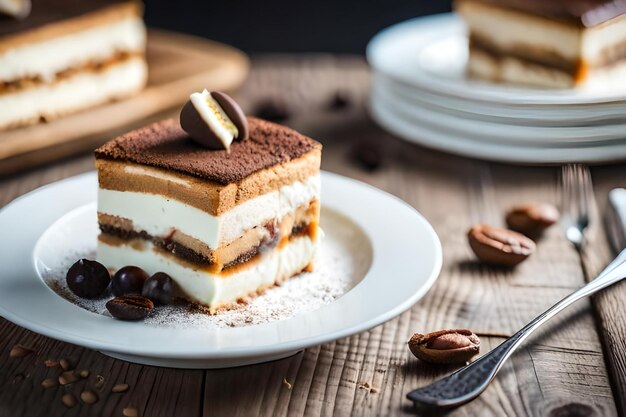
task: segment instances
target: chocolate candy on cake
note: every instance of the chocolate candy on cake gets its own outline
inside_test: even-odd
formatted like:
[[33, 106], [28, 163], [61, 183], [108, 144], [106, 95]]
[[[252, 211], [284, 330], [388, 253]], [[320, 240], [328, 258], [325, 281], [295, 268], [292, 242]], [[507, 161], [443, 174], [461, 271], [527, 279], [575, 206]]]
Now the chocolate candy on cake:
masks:
[[227, 94], [220, 92], [210, 92], [205, 89], [200, 93], [193, 93], [183, 108], [180, 114], [180, 125], [194, 141], [207, 148], [216, 150], [223, 149], [229, 150], [233, 140], [245, 140], [248, 136], [248, 123], [244, 113], [237, 103]]

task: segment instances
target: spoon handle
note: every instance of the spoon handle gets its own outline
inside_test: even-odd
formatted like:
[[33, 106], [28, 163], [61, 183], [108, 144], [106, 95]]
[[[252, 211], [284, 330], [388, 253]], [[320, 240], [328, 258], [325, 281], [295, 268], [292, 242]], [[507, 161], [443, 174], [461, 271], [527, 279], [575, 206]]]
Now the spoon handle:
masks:
[[586, 285], [561, 300], [529, 323], [520, 330], [497, 347], [477, 360], [452, 374], [429, 385], [412, 391], [407, 394], [407, 398], [413, 401], [416, 406], [442, 408], [458, 406], [472, 400], [485, 390], [503, 364], [528, 336], [548, 320], [573, 303], [583, 298], [591, 295], [617, 282], [626, 277], [626, 248], [593, 280]]

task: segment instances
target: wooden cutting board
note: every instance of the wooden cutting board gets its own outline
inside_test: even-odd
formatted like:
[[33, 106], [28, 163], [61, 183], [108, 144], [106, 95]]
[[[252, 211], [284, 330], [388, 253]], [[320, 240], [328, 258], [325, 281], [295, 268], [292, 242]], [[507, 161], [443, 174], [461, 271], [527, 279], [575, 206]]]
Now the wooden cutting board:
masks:
[[149, 71], [148, 85], [142, 92], [128, 99], [103, 105], [47, 123], [0, 133], [0, 177], [20, 170], [91, 149], [124, 132], [165, 116], [184, 103], [191, 92], [204, 88], [230, 91], [241, 85], [248, 73], [249, 61], [246, 55], [237, 49], [217, 42], [182, 34], [157, 30], [149, 30], [147, 52]]

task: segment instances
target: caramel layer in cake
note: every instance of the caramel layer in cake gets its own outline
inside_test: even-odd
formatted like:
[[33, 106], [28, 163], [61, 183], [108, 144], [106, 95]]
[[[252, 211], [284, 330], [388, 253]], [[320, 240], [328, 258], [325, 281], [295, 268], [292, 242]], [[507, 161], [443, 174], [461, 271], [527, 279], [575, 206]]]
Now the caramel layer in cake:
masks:
[[125, 52], [116, 54], [105, 61], [91, 62], [83, 64], [78, 67], [68, 69], [56, 74], [54, 81], [46, 81], [39, 77], [35, 76], [14, 81], [0, 82], [0, 95], [21, 92], [31, 88], [39, 88], [43, 86], [51, 86], [71, 79], [75, 76], [85, 74], [97, 74], [105, 72], [114, 67], [120, 65], [137, 58], [143, 60], [144, 58], [143, 53], [135, 53]]
[[99, 176], [98, 218], [101, 230], [98, 246], [98, 257], [106, 266], [116, 269], [128, 264], [136, 264], [151, 273], [163, 270], [174, 278], [190, 300], [209, 306], [212, 311], [233, 304], [240, 298], [273, 285], [311, 267], [318, 239], [321, 144], [290, 129], [255, 118], [249, 118], [250, 135], [247, 140], [233, 142], [229, 152], [210, 150], [201, 147], [191, 140], [174, 119], [159, 122], [117, 138], [96, 150], [96, 160]]

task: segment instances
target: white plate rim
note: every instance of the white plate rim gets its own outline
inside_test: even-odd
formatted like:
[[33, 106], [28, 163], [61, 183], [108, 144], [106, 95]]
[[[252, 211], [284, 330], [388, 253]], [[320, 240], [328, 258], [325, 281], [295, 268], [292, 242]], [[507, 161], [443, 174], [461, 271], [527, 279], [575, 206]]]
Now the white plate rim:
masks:
[[[414, 250], [426, 248], [426, 252], [432, 255], [427, 268], [429, 272], [411, 294], [402, 297], [403, 301], [385, 309], [384, 313], [362, 320], [357, 324], [327, 332], [318, 333], [308, 337], [250, 346], [225, 347], [197, 346], [187, 346], [176, 351], [164, 347], [128, 345], [124, 343], [111, 343], [105, 339], [88, 338], [76, 333], [76, 329], [58, 324], [51, 328], [49, 323], [42, 325], [40, 316], [37, 321], [30, 315], [19, 314], [6, 308], [7, 301], [11, 288], [6, 287], [7, 277], [15, 273], [26, 279], [25, 288], [15, 287], [13, 297], [23, 296], [39, 285], [56, 298], [49, 298], [66, 304], [60, 311], [76, 313], [79, 317], [70, 316], [66, 319], [71, 323], [85, 319], [84, 315], [90, 315], [89, 321], [98, 326], [108, 323], [104, 330], [108, 330], [112, 322], [130, 340], [137, 337], [135, 323], [121, 322], [86, 311], [56, 296], [36, 275], [31, 257], [34, 245], [41, 234], [58, 216], [56, 211], [61, 210], [66, 213], [71, 202], [75, 208], [94, 199], [89, 193], [95, 194], [96, 177], [94, 171], [63, 180], [40, 188], [16, 199], [0, 210], [0, 226], [16, 237], [12, 246], [20, 248], [14, 252], [6, 242], [1, 245], [0, 258], [4, 263], [11, 260], [0, 279], [0, 315], [18, 325], [46, 336], [94, 349], [153, 358], [198, 359], [232, 359], [283, 353], [302, 349], [352, 335], [364, 331], [388, 321], [410, 308], [432, 287], [440, 272], [442, 264], [442, 250], [440, 241], [433, 228], [423, 216], [401, 199], [361, 182], [327, 172], [322, 172], [322, 181], [349, 193], [340, 203], [348, 206], [343, 208], [334, 206], [332, 201], [324, 203], [344, 214], [349, 210], [371, 201], [383, 202], [384, 212], [400, 213], [403, 220], [411, 219], [406, 228], [392, 230], [385, 222], [375, 226], [363, 224], [363, 220], [372, 221], [378, 216], [365, 210], [348, 216], [371, 237], [372, 230], [380, 234], [381, 227], [395, 234], [410, 233], [420, 230], [428, 240], [424, 242], [409, 242], [392, 248], [403, 256], [410, 252], [413, 258], [419, 253]], [[380, 273], [382, 258], [389, 256], [394, 260], [401, 259], [389, 249], [385, 251], [374, 242], [372, 267], [362, 282], [341, 298], [310, 314], [320, 315], [323, 310], [334, 305], [333, 311], [352, 294], [353, 298], [362, 295], [357, 289], [373, 283], [372, 279], [376, 273]], [[25, 241], [18, 240], [24, 224], [19, 225], [20, 213], [31, 204], [59, 193], [66, 198], [73, 200], [69, 203], [62, 198], [50, 202], [48, 209], [31, 222], [32, 231], [21, 235]], [[267, 330], [263, 327], [275, 328], [301, 317], [297, 316], [290, 319], [262, 325], [239, 328], [213, 330], [202, 335], [205, 342], [209, 336], [219, 338], [221, 333], [237, 340], [248, 333], [256, 333]], [[402, 270], [416, 271], [410, 264], [401, 268], [391, 268], [392, 272], [402, 274]], [[382, 241], [391, 241], [399, 237], [395, 236], [375, 236]], [[359, 201], [349, 202], [349, 197], [358, 191]], [[28, 259], [20, 258], [23, 254], [28, 254]], [[323, 196], [331, 194], [323, 190]], [[91, 184], [93, 190], [85, 188]]]

